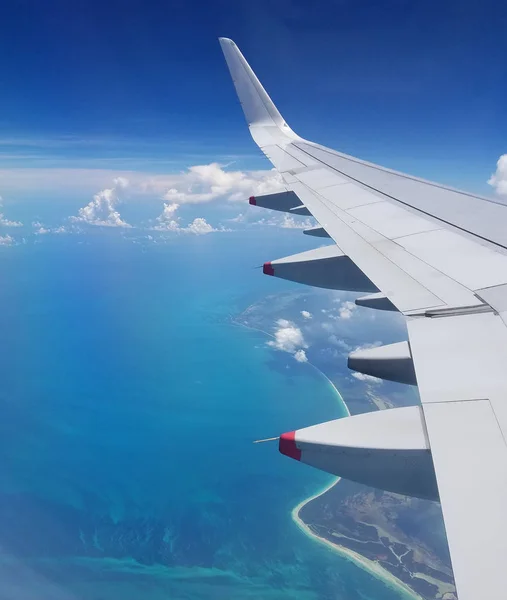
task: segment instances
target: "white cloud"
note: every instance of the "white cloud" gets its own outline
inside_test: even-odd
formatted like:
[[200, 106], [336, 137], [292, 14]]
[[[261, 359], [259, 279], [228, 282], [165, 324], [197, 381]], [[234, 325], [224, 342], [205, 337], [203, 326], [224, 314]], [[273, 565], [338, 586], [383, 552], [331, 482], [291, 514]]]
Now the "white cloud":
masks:
[[113, 182], [115, 187], [120, 189], [124, 189], [128, 187], [129, 183], [129, 180], [125, 177], [119, 176], [115, 178], [114, 177]]
[[162, 212], [156, 220], [157, 224], [153, 228], [154, 230], [163, 231], [170, 231], [175, 232], [190, 233], [198, 235], [202, 235], [213, 232], [222, 231], [228, 231], [224, 228], [216, 229], [202, 217], [197, 217], [186, 227], [180, 225], [180, 218], [176, 216], [176, 212], [180, 206], [178, 203], [164, 203], [164, 208]]
[[309, 311], [303, 310], [302, 312], [301, 310], [301, 315], [306, 319], [312, 319], [312, 315]]
[[24, 224], [23, 223], [19, 221], [12, 221], [4, 217], [3, 213], [0, 213], [0, 224], [1, 226], [10, 227], [20, 227]]
[[189, 232], [199, 235], [201, 235], [213, 232], [217, 230], [212, 227], [204, 218], [200, 217], [196, 218], [189, 224], [187, 228]]
[[245, 223], [248, 219], [247, 214], [243, 213], [240, 213], [235, 217], [227, 219], [228, 222], [235, 223]]
[[114, 187], [110, 188], [105, 188], [94, 195], [92, 200], [85, 206], [79, 209], [77, 216], [69, 217], [72, 222], [82, 222], [90, 225], [116, 227], [131, 227], [131, 225], [124, 221], [121, 217], [116, 207], [119, 202], [118, 190], [123, 190], [128, 186], [129, 182], [125, 177], [116, 177], [113, 181]]
[[[240, 201], [246, 203], [249, 196], [273, 193], [284, 189], [283, 181], [276, 170], [232, 170], [227, 166], [215, 162], [207, 164], [191, 166], [182, 172], [165, 174], [136, 171], [101, 169], [48, 168], [28, 169], [0, 169], [0, 182], [8, 189], [19, 190], [28, 187], [37, 191], [58, 189], [61, 194], [88, 194], [92, 190], [101, 190], [93, 193], [93, 199], [68, 220], [72, 222], [90, 225], [126, 228], [132, 226], [123, 219], [118, 208], [120, 203], [131, 202], [142, 197], [164, 199], [167, 207], [174, 211], [183, 204], [194, 203], [205, 203], [214, 201], [233, 202]], [[245, 211], [229, 221], [239, 223], [274, 226], [286, 229], [301, 229], [313, 226], [313, 220], [282, 213], [260, 216], [264, 212], [247, 205]], [[214, 228], [201, 217], [184, 227], [177, 218], [169, 218], [166, 210], [166, 216], [157, 218], [156, 229], [167, 231], [183, 231], [196, 234], [208, 233], [212, 231], [227, 231], [224, 227]], [[5, 219], [0, 212], [0, 225], [11, 226], [21, 226], [19, 222]], [[128, 196], [124, 193], [128, 188]]]
[[[24, 224], [18, 221], [12, 221], [6, 218], [2, 212], [0, 212], [0, 226], [11, 227], [20, 227]], [[3, 200], [1, 196], [0, 197], [0, 208], [2, 208]]]
[[338, 311], [339, 313], [339, 318], [344, 319], [350, 319], [357, 308], [357, 307], [354, 302], [348, 301], [344, 301], [340, 306]]
[[280, 223], [276, 222], [276, 219], [274, 224], [286, 229], [307, 229], [313, 227], [314, 223], [309, 219], [299, 220], [290, 214], [284, 213]]
[[0, 236], [0, 246], [9, 246], [14, 244], [14, 238], [11, 237], [13, 236], [7, 235], [3, 236]]
[[303, 354], [299, 353], [297, 358], [296, 354], [301, 350], [308, 347], [301, 331], [294, 323], [285, 319], [279, 319], [277, 322], [277, 328], [274, 334], [275, 339], [268, 342], [267, 344], [275, 349], [293, 354], [299, 362], [304, 362], [306, 358], [306, 354], [303, 351]]
[[491, 175], [490, 179], [488, 180], [488, 184], [492, 186], [495, 190], [497, 194], [502, 195], [507, 195], [507, 154], [504, 154], [498, 159], [495, 173]]
[[383, 382], [383, 380], [379, 378], [369, 375], [358, 372], [354, 372], [353, 371], [352, 376], [358, 380], [374, 384], [379, 384]]
[[[283, 182], [280, 175], [274, 170], [250, 171], [232, 171], [226, 170], [218, 163], [212, 163], [205, 165], [197, 165], [189, 167], [186, 171], [166, 178], [167, 186], [163, 192], [163, 198], [171, 203], [204, 203], [219, 199], [223, 199], [231, 201], [245, 201], [249, 196], [272, 193], [283, 189]], [[152, 178], [140, 186], [145, 190], [159, 191], [164, 182], [161, 178]]]
[[[188, 203], [201, 203], [214, 201], [247, 202], [248, 196], [272, 193], [284, 189], [281, 177], [275, 170], [262, 170], [252, 171], [230, 170], [225, 166], [215, 162], [208, 164], [192, 166], [182, 172], [165, 174], [129, 171], [117, 171], [102, 169], [28, 169], [0, 170], [0, 182], [9, 189], [22, 189], [27, 180], [32, 188], [39, 190], [57, 189], [66, 193], [86, 193], [94, 187], [101, 190], [93, 194], [93, 199], [75, 215], [70, 217], [70, 222], [113, 227], [132, 227], [122, 217], [118, 209], [119, 202], [132, 201], [141, 197], [163, 198], [170, 210], [177, 210], [177, 206]], [[201, 216], [184, 228], [178, 219], [169, 219], [166, 211], [165, 217], [157, 219], [156, 229], [170, 231], [184, 231], [197, 234], [208, 233], [214, 229]], [[272, 223], [285, 228], [304, 227], [310, 223], [301, 222], [289, 215], [285, 215]], [[0, 225], [17, 226], [21, 223], [9, 221], [0, 214]], [[128, 198], [122, 194], [128, 187]], [[243, 221], [243, 217], [238, 217], [237, 222]], [[222, 226], [218, 231], [226, 231]], [[262, 213], [255, 213], [256, 218]]]
[[232, 222], [246, 222], [250, 220], [252, 225], [261, 226], [270, 226], [279, 227], [285, 229], [307, 229], [312, 227], [316, 224], [309, 218], [305, 219], [285, 213], [276, 213], [268, 218], [264, 217], [253, 220], [248, 218], [258, 215], [258, 209], [253, 209], [245, 214], [241, 214], [237, 217], [229, 220]]
[[330, 343], [336, 346], [342, 350], [346, 353], [350, 352], [352, 349], [350, 345], [343, 339], [339, 338], [334, 334], [333, 334], [328, 337], [329, 344]]
[[157, 223], [154, 227], [155, 230], [166, 231], [179, 231], [180, 227], [179, 223], [179, 219], [175, 218], [175, 214], [178, 209], [180, 205], [177, 203], [164, 203], [164, 207], [162, 212], [156, 219]]
[[[192, 166], [182, 171], [158, 173], [138, 170], [105, 169], [101, 168], [22, 168], [0, 169], [0, 181], [3, 189], [12, 192], [27, 191], [48, 192], [56, 190], [68, 194], [92, 193], [96, 190], [110, 187], [112, 181], [115, 188], [122, 189], [128, 186], [130, 198], [140, 195], [161, 198], [168, 193], [167, 200], [172, 201], [174, 194], [180, 194], [175, 201], [182, 203], [192, 203], [207, 202], [217, 199], [246, 202], [249, 196], [271, 193], [284, 189], [281, 177], [274, 169], [252, 170], [230, 170], [226, 166], [216, 163]], [[107, 164], [106, 159], [101, 159], [101, 164]]]
[[371, 402], [380, 410], [390, 409], [391, 408], [395, 408], [397, 402], [393, 402], [392, 399], [388, 398], [384, 396], [380, 396], [377, 392], [377, 390], [374, 392], [372, 388], [366, 390], [366, 395]]
[[375, 342], [367, 343], [358, 346], [353, 349], [353, 352], [357, 352], [362, 350], [371, 349], [379, 347], [383, 345], [383, 342], [379, 341], [373, 341]]
[[294, 357], [296, 360], [297, 361], [302, 363], [307, 362], [308, 362], [308, 357], [307, 359], [306, 353], [303, 349], [299, 349], [294, 353]]
[[36, 221], [32, 222], [32, 226], [36, 235], [54, 234], [67, 233], [68, 231], [65, 226], [60, 226], [56, 228], [49, 228], [43, 225], [41, 222]]
[[34, 232], [35, 234], [39, 234], [41, 235], [51, 233], [51, 230], [45, 227], [41, 223], [37, 221], [38, 222], [32, 222], [32, 227], [34, 228]]

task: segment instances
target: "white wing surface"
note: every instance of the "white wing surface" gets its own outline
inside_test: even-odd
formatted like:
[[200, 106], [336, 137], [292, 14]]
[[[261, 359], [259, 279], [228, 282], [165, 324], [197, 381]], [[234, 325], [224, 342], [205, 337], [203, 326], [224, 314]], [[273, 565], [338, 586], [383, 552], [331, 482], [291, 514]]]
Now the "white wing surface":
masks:
[[[406, 447], [406, 469], [419, 467], [431, 451], [446, 528], [459, 600], [475, 600], [504, 597], [504, 566], [507, 562], [507, 442], [507, 207], [497, 202], [367, 163], [301, 138], [287, 125], [233, 41], [223, 38], [219, 39], [253, 138], [284, 179], [292, 204], [282, 205], [274, 198], [252, 203], [287, 211], [301, 211], [302, 204], [322, 226], [306, 233], [330, 237], [338, 247], [332, 256], [307, 253], [265, 264], [264, 272], [324, 287], [361, 290], [376, 293], [357, 303], [385, 310], [397, 310], [406, 316], [410, 344], [395, 348], [386, 347], [364, 356], [351, 356], [349, 365], [363, 372], [405, 382], [417, 380], [423, 409], [410, 415], [410, 430], [421, 429]], [[279, 447], [285, 454], [340, 475], [344, 468], [337, 458], [345, 446], [350, 450], [351, 439], [331, 423], [283, 435]], [[400, 451], [400, 441], [389, 443], [389, 425], [380, 460], [389, 460], [389, 468]], [[365, 482], [378, 480], [368, 479], [361, 455], [357, 460], [357, 477], [346, 468], [347, 477]], [[430, 483], [425, 491], [413, 492], [422, 497], [433, 497]], [[393, 472], [384, 489], [393, 489]], [[332, 448], [324, 461], [323, 448]], [[351, 418], [357, 432], [358, 417]], [[315, 280], [305, 274], [314, 270]]]

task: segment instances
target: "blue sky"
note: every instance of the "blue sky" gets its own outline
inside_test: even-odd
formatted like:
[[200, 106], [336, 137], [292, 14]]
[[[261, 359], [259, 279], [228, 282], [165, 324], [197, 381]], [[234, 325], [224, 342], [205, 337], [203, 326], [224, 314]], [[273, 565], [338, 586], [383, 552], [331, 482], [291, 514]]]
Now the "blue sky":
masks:
[[[486, 182], [499, 156], [506, 151], [507, 125], [507, 74], [504, 63], [507, 52], [507, 7], [500, 2], [328, 1], [271, 0], [199, 2], [191, 0], [165, 1], [12, 1], [0, 7], [0, 169], [72, 169], [174, 173], [193, 165], [232, 162], [236, 170], [265, 169], [270, 167], [249, 137], [217, 40], [222, 35], [235, 39], [289, 124], [301, 135], [337, 149], [405, 171], [488, 194]], [[26, 185], [10, 185], [10, 175], [0, 180], [4, 204], [32, 194], [32, 170], [22, 178]], [[55, 171], [53, 194], [58, 195], [61, 178]]]

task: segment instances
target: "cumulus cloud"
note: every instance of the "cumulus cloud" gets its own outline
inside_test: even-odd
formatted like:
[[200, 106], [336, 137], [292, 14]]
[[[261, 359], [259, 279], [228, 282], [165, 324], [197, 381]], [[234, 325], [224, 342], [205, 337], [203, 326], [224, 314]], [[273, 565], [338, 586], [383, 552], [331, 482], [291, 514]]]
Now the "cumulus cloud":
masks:
[[121, 176], [119, 176], [115, 178], [114, 177], [113, 182], [115, 187], [120, 189], [124, 189], [128, 187], [130, 181], [126, 178]]
[[287, 229], [307, 229], [312, 227], [316, 224], [311, 219], [307, 218], [305, 219], [285, 213], [276, 213], [268, 218], [263, 217], [252, 220], [258, 213], [258, 209], [255, 208], [247, 213], [242, 213], [235, 218], [229, 220], [232, 222], [249, 222], [253, 225], [258, 226], [272, 226]]
[[14, 221], [7, 219], [1, 211], [3, 203], [3, 199], [0, 195], [0, 226], [11, 227], [20, 227], [24, 224], [18, 221]]
[[383, 382], [383, 380], [379, 378], [369, 375], [358, 372], [353, 372], [352, 375], [355, 379], [369, 383], [375, 384], [379, 384]]
[[51, 233], [51, 230], [43, 226], [43, 224], [37, 221], [36, 222], [32, 222], [32, 226], [34, 229], [34, 233], [37, 234], [42, 235], [46, 234]]
[[363, 350], [375, 348], [379, 347], [383, 345], [383, 342], [379, 341], [375, 341], [370, 343], [365, 343], [361, 345], [357, 346], [353, 349], [353, 352], [357, 352]]
[[[243, 201], [253, 194], [265, 194], [278, 191], [284, 188], [282, 179], [274, 169], [250, 170], [233, 170], [232, 165], [226, 165], [215, 162], [210, 164], [200, 164], [175, 172], [159, 172], [135, 170], [124, 170], [105, 168], [92, 168], [84, 169], [68, 167], [69, 168], [0, 168], [0, 179], [5, 193], [31, 190], [45, 193], [57, 190], [71, 193], [92, 194], [97, 190], [110, 187], [114, 178], [128, 181], [129, 197], [140, 195], [162, 198], [170, 189], [180, 193], [181, 202], [206, 202], [222, 196], [227, 199]], [[114, 182], [114, 187], [121, 187], [122, 181]], [[101, 165], [108, 164], [100, 161]]]
[[352, 349], [352, 348], [344, 339], [338, 338], [337, 334], [333, 334], [328, 337], [329, 344], [330, 343], [336, 346], [346, 353], [349, 353]]
[[227, 219], [228, 222], [235, 223], [245, 223], [248, 221], [248, 217], [246, 213], [240, 213], [235, 217]]
[[3, 213], [0, 213], [0, 224], [1, 226], [10, 227], [20, 227], [23, 225], [22, 222], [18, 221], [13, 221], [8, 219], [4, 217]]
[[357, 307], [354, 302], [348, 301], [344, 301], [340, 306], [338, 310], [339, 318], [342, 319], [350, 319], [357, 308]]
[[275, 220], [274, 224], [286, 229], [306, 229], [310, 228], [315, 224], [309, 219], [299, 220], [290, 214], [284, 213], [280, 223]]
[[312, 319], [312, 315], [309, 311], [303, 310], [302, 309], [301, 314], [305, 319]]
[[507, 154], [504, 154], [498, 159], [495, 173], [491, 175], [487, 183], [492, 186], [495, 190], [497, 194], [502, 195], [507, 195]]
[[[259, 195], [276, 192], [284, 189], [283, 182], [279, 174], [274, 170], [260, 170], [252, 171], [232, 170], [227, 166], [214, 162], [209, 164], [191, 166], [187, 169], [178, 173], [163, 174], [131, 171], [115, 172], [111, 170], [93, 169], [51, 169], [23, 170], [24, 175], [20, 178], [20, 170], [9, 172], [0, 171], [1, 178], [14, 178], [14, 183], [29, 179], [34, 181], [41, 187], [52, 185], [62, 189], [68, 187], [74, 192], [92, 186], [100, 186], [90, 202], [78, 210], [77, 214], [69, 217], [70, 222], [91, 225], [126, 228], [132, 226], [121, 217], [118, 207], [121, 202], [145, 196], [165, 199], [163, 214], [156, 220], [155, 229], [167, 231], [180, 231], [199, 235], [216, 231], [225, 231], [224, 226], [216, 229], [202, 217], [198, 217], [184, 227], [174, 213], [182, 204], [218, 201], [232, 202], [237, 201], [245, 202], [250, 195]], [[301, 227], [306, 226], [287, 214], [278, 225], [285, 227]], [[20, 227], [21, 223], [5, 219], [1, 212], [0, 200], [0, 225]], [[238, 216], [237, 221], [242, 221], [244, 217]], [[123, 193], [128, 189], [128, 197]]]
[[[250, 171], [226, 170], [223, 165], [215, 162], [205, 165], [197, 165], [189, 167], [185, 172], [167, 178], [167, 186], [163, 193], [163, 199], [171, 203], [203, 203], [212, 201], [216, 199], [224, 199], [230, 201], [243, 201], [250, 196], [271, 193], [283, 189], [283, 182], [280, 175], [274, 170]], [[163, 180], [151, 178], [144, 183], [141, 187], [146, 190], [159, 191]]]
[[270, 340], [267, 344], [271, 347], [281, 351], [287, 352], [294, 355], [295, 359], [299, 362], [307, 362], [307, 358], [304, 349], [308, 347], [301, 331], [294, 323], [285, 319], [279, 319], [277, 322], [277, 327], [274, 333], [274, 340]]
[[297, 361], [302, 363], [304, 362], [308, 362], [308, 357], [307, 359], [306, 353], [303, 349], [299, 349], [294, 353], [294, 357], [296, 360]]
[[67, 233], [68, 231], [65, 226], [60, 226], [56, 228], [49, 228], [44, 225], [38, 221], [34, 221], [36, 222], [32, 222], [32, 226], [36, 235], [43, 235], [55, 233], [58, 234], [63, 233]]
[[213, 232], [217, 230], [212, 227], [204, 218], [198, 217], [193, 220], [188, 226], [187, 228], [189, 232], [194, 234], [201, 235]]
[[119, 198], [118, 192], [127, 188], [129, 181], [124, 177], [116, 177], [113, 181], [113, 187], [104, 189], [96, 193], [91, 201], [85, 206], [79, 209], [78, 215], [70, 218], [71, 221], [84, 223], [97, 226], [120, 227], [130, 227], [132, 226], [122, 219], [117, 209]]
[[[161, 199], [165, 201], [163, 214], [157, 219], [153, 229], [191, 233], [200, 235], [214, 231], [227, 231], [224, 227], [215, 228], [202, 217], [198, 217], [184, 226], [174, 213], [183, 204], [219, 201], [233, 203], [237, 201], [245, 202], [249, 196], [273, 193], [284, 189], [283, 181], [276, 170], [232, 170], [230, 166], [215, 162], [207, 164], [194, 165], [178, 173], [167, 174], [130, 171], [115, 171], [103, 169], [20, 169], [9, 171], [0, 171], [3, 183], [10, 181], [15, 189], [28, 179], [39, 189], [56, 187], [74, 192], [95, 189], [101, 190], [92, 194], [92, 199], [75, 214], [68, 219], [71, 223], [126, 228], [131, 226], [121, 215], [118, 207], [122, 202], [135, 200], [142, 196]], [[276, 214], [261, 217], [262, 211], [250, 210], [248, 206], [246, 211], [229, 221], [263, 226], [268, 225], [289, 229], [309, 228], [314, 224], [311, 220], [287, 214]], [[22, 226], [20, 222], [7, 220], [2, 214], [0, 205], [0, 225], [11, 226]], [[77, 230], [67, 227], [68, 232]]]
[[3, 236], [0, 236], [0, 246], [9, 246], [14, 244], [14, 238], [11, 237], [13, 236], [7, 235]]
[[180, 223], [180, 218], [175, 215], [180, 205], [177, 203], [164, 203], [164, 207], [162, 213], [156, 218], [156, 224], [153, 228], [154, 230], [163, 231], [168, 231], [190, 233], [197, 235], [202, 235], [218, 231], [227, 231], [224, 228], [216, 229], [202, 217], [196, 217], [188, 226], [182, 226]]
[[378, 395], [376, 388], [375, 393], [372, 388], [371, 388], [366, 390], [366, 395], [371, 402], [380, 410], [390, 409], [396, 407], [396, 402], [393, 402], [392, 399], [385, 396]]
[[162, 213], [157, 217], [156, 221], [157, 223], [154, 227], [155, 230], [164, 231], [178, 231], [180, 228], [179, 219], [175, 217], [175, 214], [178, 209], [180, 205], [177, 203], [164, 203], [164, 207]]

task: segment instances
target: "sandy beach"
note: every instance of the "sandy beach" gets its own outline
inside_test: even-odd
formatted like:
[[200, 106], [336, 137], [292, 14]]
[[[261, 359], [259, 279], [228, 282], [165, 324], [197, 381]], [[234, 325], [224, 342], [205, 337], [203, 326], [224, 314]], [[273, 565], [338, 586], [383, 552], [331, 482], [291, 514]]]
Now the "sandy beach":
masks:
[[[315, 534], [307, 524], [300, 518], [300, 511], [305, 505], [324, 494], [341, 480], [336, 477], [332, 482], [323, 489], [306, 499], [300, 502], [291, 512], [292, 519], [303, 533], [318, 542], [325, 545], [342, 556], [353, 562], [358, 566], [366, 570], [376, 577], [382, 579], [387, 585], [405, 593], [410, 599], [422, 600], [421, 596], [397, 578], [375, 561], [367, 559], [358, 553]], [[325, 377], [333, 388], [337, 396], [339, 401], [345, 408], [348, 415], [351, 415], [337, 388], [329, 378], [316, 367], [312, 365], [324, 377]]]

